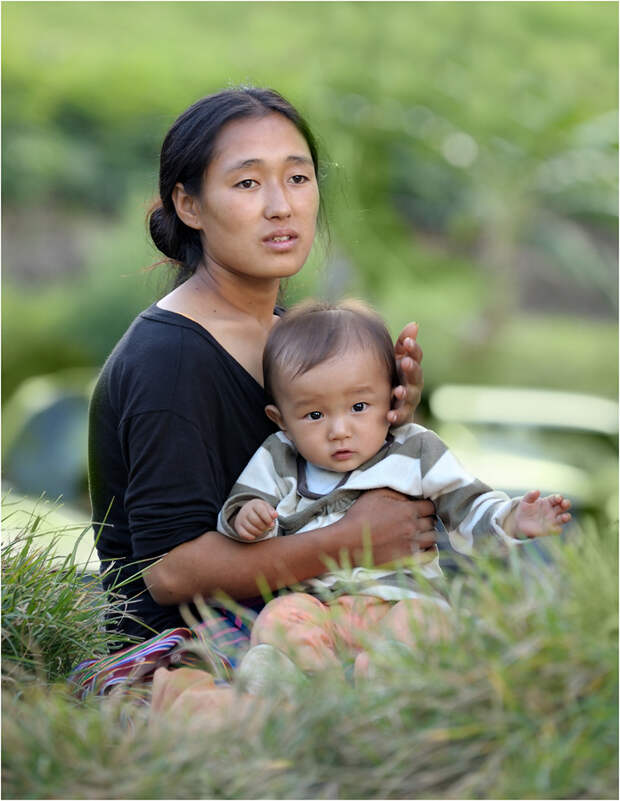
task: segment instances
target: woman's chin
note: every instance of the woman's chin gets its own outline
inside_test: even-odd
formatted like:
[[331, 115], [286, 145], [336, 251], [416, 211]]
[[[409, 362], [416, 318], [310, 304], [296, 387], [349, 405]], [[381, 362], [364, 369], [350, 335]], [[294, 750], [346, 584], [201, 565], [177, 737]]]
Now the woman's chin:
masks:
[[299, 273], [304, 266], [305, 260], [300, 263], [298, 259], [292, 260], [281, 259], [280, 261], [276, 260], [265, 266], [264, 272], [261, 269], [261, 275], [256, 277], [285, 279], [292, 277]]

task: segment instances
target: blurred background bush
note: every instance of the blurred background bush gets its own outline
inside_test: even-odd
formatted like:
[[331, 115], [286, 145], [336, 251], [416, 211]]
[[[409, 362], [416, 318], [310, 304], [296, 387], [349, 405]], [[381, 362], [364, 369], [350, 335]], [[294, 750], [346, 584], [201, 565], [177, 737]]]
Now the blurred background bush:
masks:
[[[618, 384], [617, 271], [618, 7], [613, 3], [239, 2], [3, 3], [3, 181], [3, 455], [5, 484], [35, 495], [42, 491], [86, 509], [85, 419], [89, 389], [96, 372], [134, 315], [166, 291], [168, 276], [148, 239], [144, 215], [157, 190], [158, 151], [164, 134], [179, 113], [197, 98], [225, 86], [248, 83], [275, 87], [302, 109], [323, 145], [329, 235], [321, 238], [301, 275], [287, 285], [289, 302], [304, 296], [362, 295], [378, 307], [395, 333], [410, 319], [420, 322], [427, 399], [443, 384], [522, 387], [581, 393], [616, 401]], [[531, 460], [519, 465], [526, 488], [545, 454], [550, 486], [556, 477], [551, 462], [576, 469], [571, 486], [589, 485], [582, 501], [616, 515], [617, 424], [604, 432], [591, 427], [600, 412], [586, 402], [569, 426], [479, 419], [459, 422], [458, 415], [435, 416], [426, 405], [419, 418], [437, 426], [455, 448], [488, 453], [482, 478], [515, 489], [499, 468], [510, 451]], [[567, 397], [559, 393], [550, 401], [563, 406]]]

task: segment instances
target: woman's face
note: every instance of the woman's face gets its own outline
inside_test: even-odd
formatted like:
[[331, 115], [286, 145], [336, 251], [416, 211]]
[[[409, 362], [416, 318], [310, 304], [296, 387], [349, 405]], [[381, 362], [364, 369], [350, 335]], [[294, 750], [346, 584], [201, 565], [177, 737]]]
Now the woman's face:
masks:
[[299, 271], [309, 254], [314, 237], [319, 203], [319, 192], [311, 154], [303, 136], [287, 118], [276, 112], [263, 117], [235, 120], [224, 126], [218, 136], [213, 159], [207, 168], [197, 206], [196, 218], [201, 231], [207, 269], [219, 268], [241, 276], [256, 278], [280, 278], [293, 275]]

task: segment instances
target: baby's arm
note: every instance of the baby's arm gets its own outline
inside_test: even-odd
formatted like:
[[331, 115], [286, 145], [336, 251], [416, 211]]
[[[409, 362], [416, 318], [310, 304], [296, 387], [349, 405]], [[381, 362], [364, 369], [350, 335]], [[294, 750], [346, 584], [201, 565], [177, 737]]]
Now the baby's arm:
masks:
[[504, 521], [503, 528], [508, 535], [515, 538], [528, 539], [561, 533], [562, 528], [571, 518], [569, 511], [571, 505], [569, 500], [560, 495], [552, 495], [544, 498], [540, 498], [540, 491], [536, 490], [527, 493], [510, 513]]
[[239, 510], [233, 521], [233, 525], [236, 532], [240, 539], [250, 542], [261, 539], [273, 526], [278, 516], [276, 511], [273, 506], [261, 499], [255, 498], [245, 503]]

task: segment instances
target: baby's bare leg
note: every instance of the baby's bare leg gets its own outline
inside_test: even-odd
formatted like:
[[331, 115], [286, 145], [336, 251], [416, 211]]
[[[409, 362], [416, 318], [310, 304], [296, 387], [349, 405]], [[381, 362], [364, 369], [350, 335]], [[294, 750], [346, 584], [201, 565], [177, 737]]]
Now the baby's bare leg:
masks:
[[[398, 601], [373, 629], [373, 640], [380, 647], [382, 643], [399, 642], [413, 650], [418, 647], [420, 640], [426, 645], [448, 641], [454, 636], [455, 624], [454, 614], [446, 604], [429, 597], [421, 597]], [[356, 659], [354, 670], [356, 678], [368, 678], [371, 673], [371, 656], [364, 650]]]
[[152, 714], [167, 712], [181, 694], [192, 688], [200, 687], [201, 690], [211, 690], [216, 688], [214, 677], [210, 674], [202, 670], [183, 667], [172, 670], [161, 667], [154, 672], [152, 686], [151, 710]]
[[336, 654], [331, 618], [328, 608], [315, 597], [303, 593], [291, 593], [274, 599], [265, 606], [258, 616], [252, 628], [251, 646], [266, 643], [279, 649], [292, 659], [302, 670], [315, 671], [341, 664]]
[[418, 639], [422, 637], [425, 642], [439, 642], [448, 640], [454, 633], [454, 617], [452, 611], [448, 607], [431, 598], [420, 597], [401, 601], [395, 604], [383, 620], [381, 624], [381, 633], [384, 638], [393, 639], [415, 648]]
[[370, 639], [374, 638], [378, 625], [390, 611], [393, 604], [377, 597], [362, 595], [343, 595], [330, 604], [329, 608], [333, 623], [333, 632], [336, 645], [343, 650], [354, 654], [362, 650], [367, 646]]

